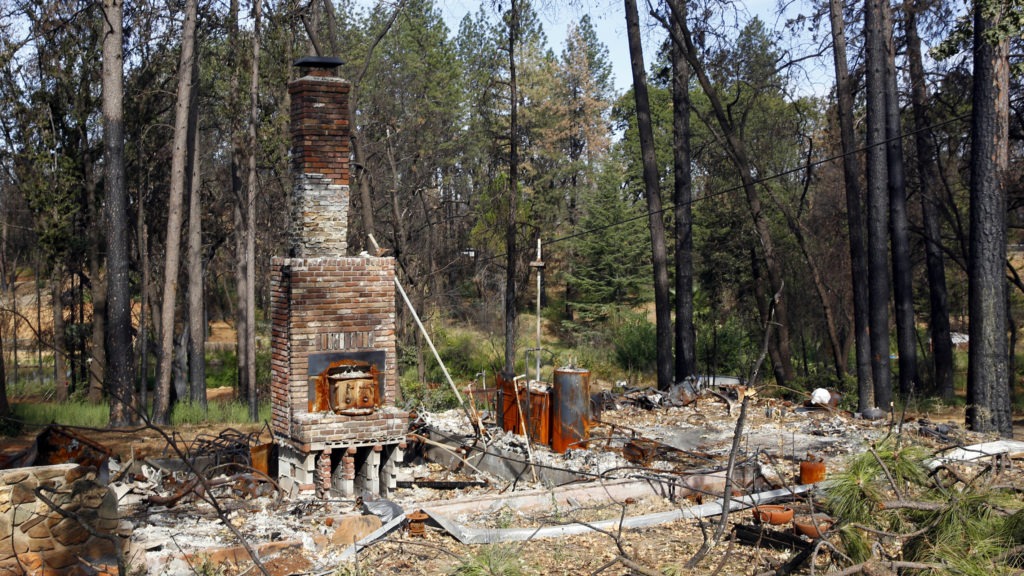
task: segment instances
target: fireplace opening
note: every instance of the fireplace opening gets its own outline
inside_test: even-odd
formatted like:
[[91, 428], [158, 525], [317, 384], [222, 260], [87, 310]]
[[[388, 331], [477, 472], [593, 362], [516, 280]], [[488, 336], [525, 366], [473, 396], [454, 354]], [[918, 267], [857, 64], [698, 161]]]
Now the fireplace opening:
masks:
[[366, 415], [371, 414], [381, 407], [386, 385], [384, 374], [386, 355], [384, 351], [362, 351], [358, 352], [339, 352], [312, 354], [309, 359], [309, 393], [308, 400], [310, 412], [331, 412], [344, 415]]

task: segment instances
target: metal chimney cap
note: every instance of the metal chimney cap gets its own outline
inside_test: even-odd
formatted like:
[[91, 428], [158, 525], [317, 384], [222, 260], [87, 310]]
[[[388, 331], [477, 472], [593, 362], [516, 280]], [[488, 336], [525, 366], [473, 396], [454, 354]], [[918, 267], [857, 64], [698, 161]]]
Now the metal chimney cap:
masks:
[[334, 57], [310, 56], [306, 56], [296, 60], [292, 65], [296, 67], [310, 68], [333, 69], [343, 64], [341, 59]]

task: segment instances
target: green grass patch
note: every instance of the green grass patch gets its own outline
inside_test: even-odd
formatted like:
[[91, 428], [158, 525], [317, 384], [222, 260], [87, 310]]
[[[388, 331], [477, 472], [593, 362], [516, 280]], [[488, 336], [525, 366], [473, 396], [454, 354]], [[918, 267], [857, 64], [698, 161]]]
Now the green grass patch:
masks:
[[[176, 403], [172, 410], [171, 417], [171, 425], [222, 424], [236, 424], [249, 422], [248, 411], [248, 406], [241, 402], [210, 402], [205, 412], [200, 404], [187, 401]], [[269, 421], [271, 414], [271, 406], [266, 402], [259, 405], [259, 421]]]
[[[31, 427], [44, 426], [52, 423], [75, 427], [105, 428], [109, 421], [109, 407], [107, 403], [96, 404], [74, 401], [61, 404], [45, 403], [24, 403], [12, 405], [11, 420]], [[222, 424], [239, 424], [249, 422], [247, 405], [240, 402], [211, 402], [205, 412], [200, 405], [189, 402], [179, 402], [172, 408], [171, 425]], [[259, 421], [269, 421], [271, 414], [270, 402], [263, 402], [259, 408]]]
[[72, 401], [63, 404], [43, 403], [21, 403], [12, 405], [12, 418], [21, 421], [30, 426], [43, 426], [53, 423], [67, 426], [101, 428], [107, 427], [109, 420], [109, 407], [106, 403], [94, 404], [76, 401]]

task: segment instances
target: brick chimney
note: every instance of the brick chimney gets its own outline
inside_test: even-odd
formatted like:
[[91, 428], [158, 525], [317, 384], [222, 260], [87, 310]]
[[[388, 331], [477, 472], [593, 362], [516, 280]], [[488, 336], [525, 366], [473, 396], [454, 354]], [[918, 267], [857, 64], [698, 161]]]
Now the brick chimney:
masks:
[[395, 465], [401, 460], [408, 424], [408, 413], [395, 407], [398, 390], [394, 258], [346, 256], [349, 201], [349, 165], [348, 82], [336, 77], [334, 71], [341, 61], [333, 58], [304, 58], [296, 62], [301, 76], [289, 84], [294, 186], [291, 257], [272, 257], [270, 275], [272, 428], [279, 451], [279, 483], [288, 492], [351, 496], [358, 493], [385, 494], [396, 486]]
[[292, 162], [295, 175], [292, 226], [292, 254], [297, 257], [344, 256], [347, 251], [347, 221], [349, 206], [349, 172], [350, 138], [348, 112], [349, 82], [335, 76], [335, 69], [342, 63], [337, 58], [307, 57], [295, 62], [303, 75], [290, 83], [291, 113]]

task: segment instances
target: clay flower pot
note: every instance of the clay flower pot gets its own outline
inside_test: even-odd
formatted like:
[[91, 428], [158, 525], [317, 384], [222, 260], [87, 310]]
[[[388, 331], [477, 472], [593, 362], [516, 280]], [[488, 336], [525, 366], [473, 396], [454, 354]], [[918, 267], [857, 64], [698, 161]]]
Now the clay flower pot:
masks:
[[760, 505], [754, 507], [754, 519], [759, 522], [775, 525], [785, 524], [791, 521], [794, 515], [794, 510], [788, 506], [780, 505]]
[[834, 522], [832, 518], [825, 514], [818, 513], [805, 516], [801, 516], [793, 518], [793, 524], [796, 533], [813, 538], [822, 538], [828, 531]]

